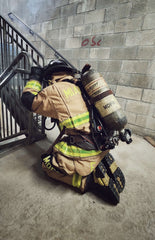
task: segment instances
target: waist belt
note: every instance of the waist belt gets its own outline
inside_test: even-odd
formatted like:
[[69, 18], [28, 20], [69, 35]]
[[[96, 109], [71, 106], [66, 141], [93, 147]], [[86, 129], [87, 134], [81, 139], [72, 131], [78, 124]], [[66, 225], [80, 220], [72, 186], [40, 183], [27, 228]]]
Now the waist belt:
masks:
[[68, 144], [76, 146], [81, 148], [85, 150], [97, 150], [97, 149], [91, 136], [89, 135], [70, 135], [66, 137], [62, 140], [65, 141], [68, 143]]

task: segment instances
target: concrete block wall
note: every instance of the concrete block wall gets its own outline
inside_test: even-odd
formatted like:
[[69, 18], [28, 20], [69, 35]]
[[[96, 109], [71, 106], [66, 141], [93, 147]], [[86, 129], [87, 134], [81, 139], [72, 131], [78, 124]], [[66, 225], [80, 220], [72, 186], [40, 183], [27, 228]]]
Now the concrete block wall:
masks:
[[[128, 126], [136, 133], [140, 135], [147, 135], [155, 137], [155, 23], [155, 0], [74, 0], [58, 0], [54, 1], [36, 0], [37, 4], [37, 11], [32, 15], [32, 4], [30, 9], [25, 0], [25, 6], [29, 11], [29, 18], [23, 12], [21, 17], [21, 12], [16, 8], [16, 14], [26, 21], [36, 31], [74, 65], [80, 70], [85, 63], [89, 63], [96, 69], [101, 72], [116, 96], [127, 116], [128, 120]], [[45, 56], [47, 62], [54, 57], [50, 50], [37, 40], [31, 39]]]

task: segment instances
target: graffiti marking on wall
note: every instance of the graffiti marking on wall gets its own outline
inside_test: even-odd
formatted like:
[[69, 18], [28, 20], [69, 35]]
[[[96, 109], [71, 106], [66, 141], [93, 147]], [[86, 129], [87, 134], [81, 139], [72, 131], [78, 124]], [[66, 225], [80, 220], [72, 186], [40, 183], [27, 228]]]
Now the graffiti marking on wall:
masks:
[[101, 43], [102, 39], [97, 39], [96, 36], [94, 36], [90, 38], [84, 38], [84, 39], [81, 44], [82, 47], [88, 46], [91, 47], [97, 46], [101, 46]]

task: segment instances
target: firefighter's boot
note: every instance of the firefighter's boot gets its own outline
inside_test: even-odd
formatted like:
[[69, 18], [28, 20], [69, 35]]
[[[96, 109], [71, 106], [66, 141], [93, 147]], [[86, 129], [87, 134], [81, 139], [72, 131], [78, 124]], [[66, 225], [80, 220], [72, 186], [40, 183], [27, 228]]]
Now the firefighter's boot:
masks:
[[102, 160], [102, 162], [106, 168], [107, 170], [108, 175], [113, 179], [115, 183], [119, 193], [121, 193], [123, 190], [125, 186], [125, 178], [123, 173], [119, 167], [117, 166], [116, 162], [113, 157], [109, 152]]
[[101, 195], [102, 195], [105, 200], [106, 198], [114, 204], [120, 203], [119, 202], [119, 193], [115, 183], [113, 179], [108, 176], [106, 168], [102, 162], [100, 162], [98, 166], [96, 168], [93, 173], [94, 182], [96, 186], [97, 191], [99, 191]]

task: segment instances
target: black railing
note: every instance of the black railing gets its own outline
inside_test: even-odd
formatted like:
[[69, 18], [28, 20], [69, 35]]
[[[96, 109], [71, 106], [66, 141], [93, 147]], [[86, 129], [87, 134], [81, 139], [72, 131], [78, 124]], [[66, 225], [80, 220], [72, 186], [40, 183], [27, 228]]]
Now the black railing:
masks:
[[26, 141], [29, 143], [42, 138], [45, 136], [44, 123], [43, 119], [40, 115], [31, 113], [25, 109], [22, 105], [20, 101], [21, 96], [24, 86], [32, 65], [44, 66], [44, 58], [32, 44], [19, 32], [9, 23], [0, 15], [0, 74], [0, 120], [0, 149], [11, 144], [21, 141]]

